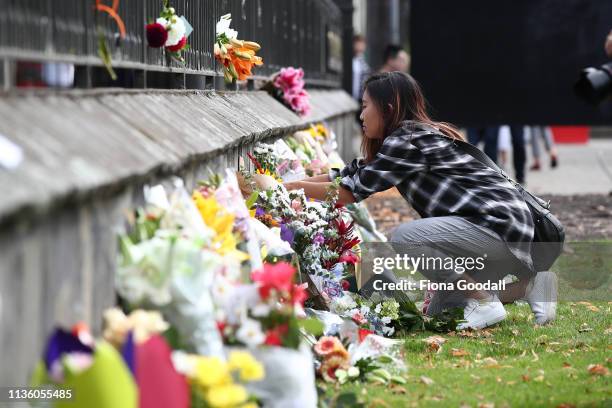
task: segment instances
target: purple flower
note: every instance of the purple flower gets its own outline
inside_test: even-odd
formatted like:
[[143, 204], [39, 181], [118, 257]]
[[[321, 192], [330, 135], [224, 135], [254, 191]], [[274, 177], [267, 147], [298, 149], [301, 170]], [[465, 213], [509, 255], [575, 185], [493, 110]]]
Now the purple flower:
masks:
[[280, 233], [281, 239], [287, 242], [291, 245], [293, 243], [294, 237], [294, 233], [291, 229], [287, 224], [283, 223], [280, 226], [281, 231]]
[[284, 174], [287, 169], [289, 165], [289, 161], [288, 160], [284, 160], [277, 166], [276, 170], [278, 174]]
[[325, 241], [325, 240], [322, 234], [320, 232], [316, 234], [313, 239], [313, 243], [319, 245], [323, 244]]
[[323, 286], [323, 290], [330, 298], [339, 297], [343, 295], [343, 289], [340, 283], [333, 280], [328, 279], [324, 281]]
[[45, 350], [44, 361], [47, 369], [51, 377], [52, 377], [60, 381], [63, 376], [63, 368], [61, 364], [61, 360], [63, 355], [71, 353], [80, 354], [93, 355], [93, 348], [81, 342], [78, 336], [60, 328], [57, 328], [50, 337]]
[[133, 336], [133, 331], [129, 331], [126, 337], [126, 339], [121, 349], [121, 354], [128, 367], [134, 376], [136, 374], [135, 367], [135, 344]]
[[255, 213], [256, 217], [260, 217], [264, 216], [265, 212], [263, 208], [258, 206], [257, 205]]

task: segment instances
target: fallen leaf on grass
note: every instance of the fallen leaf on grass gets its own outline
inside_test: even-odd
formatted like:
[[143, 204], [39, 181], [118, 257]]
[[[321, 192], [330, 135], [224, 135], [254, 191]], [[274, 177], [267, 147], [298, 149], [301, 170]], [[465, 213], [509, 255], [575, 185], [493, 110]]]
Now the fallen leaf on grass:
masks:
[[463, 349], [457, 349], [453, 348], [451, 351], [451, 355], [454, 357], [461, 357], [468, 356], [470, 353], [467, 351]]
[[609, 374], [609, 370], [607, 368], [600, 364], [592, 364], [587, 367], [588, 372], [592, 375], [595, 375], [606, 376]]
[[435, 382], [430, 378], [425, 376], [421, 376], [420, 379], [420, 380], [423, 384], [428, 385], [428, 386], [433, 384]]
[[428, 351], [433, 352], [440, 352], [441, 348], [441, 345], [445, 343], [446, 341], [447, 340], [443, 337], [439, 336], [431, 336], [422, 340], [427, 343], [428, 347]]
[[393, 393], [398, 394], [407, 394], [407, 390], [403, 387], [394, 384], [390, 386], [390, 389]]
[[523, 374], [521, 378], [522, 378], [523, 382], [529, 382], [530, 380], [530, 376], [526, 374]]
[[582, 302], [577, 302], [577, 304], [585, 306], [585, 307], [591, 311], [595, 312], [599, 312], [600, 310], [598, 307], [589, 302], [581, 301]]
[[500, 367], [498, 361], [493, 358], [489, 357], [486, 358], [482, 360], [482, 364], [483, 363], [485, 368], [496, 368]]
[[572, 404], [568, 403], [563, 403], [559, 404], [556, 408], [576, 408], [576, 406]]
[[570, 368], [572, 367], [571, 364], [567, 363], [569, 362], [564, 362], [563, 364], [563, 368]]

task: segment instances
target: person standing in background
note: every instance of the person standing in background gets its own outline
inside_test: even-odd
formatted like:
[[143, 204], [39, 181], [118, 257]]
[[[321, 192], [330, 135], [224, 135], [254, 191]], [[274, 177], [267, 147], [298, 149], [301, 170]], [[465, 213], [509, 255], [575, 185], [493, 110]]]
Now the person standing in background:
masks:
[[612, 58], [612, 30], [611, 30], [608, 35], [604, 46], [605, 51], [608, 56]]
[[404, 73], [408, 73], [410, 69], [410, 56], [401, 46], [392, 44], [386, 47], [383, 53], [383, 65], [378, 72], [389, 72], [398, 71]]
[[[524, 130], [522, 125], [508, 125], [512, 143], [513, 159], [513, 163], [515, 171], [515, 180], [520, 184], [525, 184], [526, 152], [524, 134]], [[471, 127], [467, 129], [468, 142], [477, 146], [484, 138], [484, 151], [497, 165], [498, 161], [498, 146], [499, 128], [496, 126], [489, 126], [485, 127]]]
[[484, 145], [483, 152], [492, 160], [496, 163], [498, 162], [498, 126], [487, 126], [485, 127], [471, 127], [467, 128], [467, 138], [469, 143], [478, 147], [481, 142], [484, 141]]
[[352, 62], [353, 77], [352, 82], [352, 97], [360, 103], [363, 91], [363, 85], [367, 76], [369, 75], [371, 70], [365, 59], [366, 42], [364, 37], [358, 34], [353, 37], [353, 48], [354, 54]]
[[549, 127], [541, 126], [528, 127], [530, 134], [530, 140], [532, 148], [533, 160], [533, 164], [530, 168], [530, 170], [541, 170], [541, 152], [540, 139], [544, 142], [545, 149], [550, 158], [550, 168], [556, 168], [558, 164], [558, 158], [555, 146], [554, 144], [552, 132]]

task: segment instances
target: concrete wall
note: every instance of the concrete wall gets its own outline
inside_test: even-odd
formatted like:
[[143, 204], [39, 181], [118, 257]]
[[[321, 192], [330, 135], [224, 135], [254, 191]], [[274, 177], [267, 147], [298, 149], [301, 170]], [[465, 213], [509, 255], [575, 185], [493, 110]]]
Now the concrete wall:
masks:
[[304, 121], [263, 92], [145, 91], [108, 90], [47, 94], [15, 94], [0, 96], [0, 132], [24, 150], [24, 162], [13, 172], [0, 168], [0, 318], [0, 386], [26, 386], [34, 362], [41, 356], [44, 338], [54, 325], [86, 321], [99, 335], [103, 310], [115, 302], [113, 286], [116, 255], [116, 233], [122, 229], [126, 212], [142, 201], [142, 186], [148, 183], [164, 182], [174, 175], [182, 177], [190, 189], [198, 180], [207, 176], [207, 170], [219, 171], [227, 167], [237, 168], [238, 161], [257, 141], [271, 141], [304, 127], [310, 122], [325, 120], [336, 131], [344, 160], [352, 159], [353, 122], [356, 105], [344, 91], [311, 91], [313, 113]]

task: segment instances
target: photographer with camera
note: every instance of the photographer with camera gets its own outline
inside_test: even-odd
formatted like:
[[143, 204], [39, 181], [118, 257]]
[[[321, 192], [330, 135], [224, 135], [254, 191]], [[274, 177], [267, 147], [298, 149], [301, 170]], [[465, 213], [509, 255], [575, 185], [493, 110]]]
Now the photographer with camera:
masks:
[[[580, 77], [575, 86], [575, 93], [581, 98], [592, 104], [598, 104], [608, 97], [612, 94], [612, 62], [609, 62], [598, 68], [589, 67], [582, 70]], [[612, 29], [607, 37], [604, 45], [604, 49], [608, 57], [612, 58]]]

